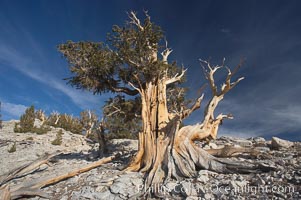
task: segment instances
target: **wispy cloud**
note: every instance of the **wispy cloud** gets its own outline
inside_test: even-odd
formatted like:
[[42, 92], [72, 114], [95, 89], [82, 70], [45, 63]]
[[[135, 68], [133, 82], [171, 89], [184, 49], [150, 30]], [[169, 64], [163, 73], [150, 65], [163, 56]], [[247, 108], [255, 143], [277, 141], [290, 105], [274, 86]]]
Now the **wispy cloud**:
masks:
[[[230, 67], [235, 66], [242, 56], [247, 58], [246, 63], [237, 75], [246, 76], [246, 79], [227, 95], [218, 107], [217, 112], [234, 113], [234, 120], [225, 121], [220, 130], [220, 134], [237, 135], [246, 137], [258, 135], [267, 135], [301, 131], [301, 107], [299, 99], [301, 99], [300, 68], [300, 50], [301, 45], [300, 34], [300, 14], [296, 3], [264, 3], [260, 5], [244, 2], [235, 6], [230, 3], [224, 3], [208, 1], [207, 3], [196, 1], [192, 4], [185, 4], [177, 3], [171, 8], [169, 3], [163, 3], [158, 11], [153, 3], [148, 4], [150, 8], [154, 8], [152, 12], [169, 35], [167, 37], [174, 50], [175, 59], [189, 68], [187, 75], [187, 85], [190, 89], [192, 98], [197, 96], [196, 92], [202, 84], [203, 76], [197, 60], [200, 57], [204, 59], [211, 57], [217, 61], [225, 56]], [[92, 37], [84, 37], [73, 33], [85, 31], [95, 39], [104, 31], [97, 32], [93, 28], [89, 30], [71, 16], [69, 21], [60, 20], [62, 30], [50, 32], [56, 28], [48, 25], [62, 17], [67, 17], [64, 9], [52, 16], [37, 21], [30, 15], [27, 19], [21, 15], [15, 16], [18, 10], [14, 6], [11, 12], [4, 8], [0, 15], [0, 62], [12, 67], [27, 76], [45, 85], [45, 92], [54, 99], [58, 97], [53, 91], [66, 95], [72, 101], [67, 101], [66, 104], [73, 102], [81, 108], [85, 108], [91, 105], [99, 105], [101, 100], [87, 92], [76, 90], [66, 85], [57, 75], [62, 68], [53, 63], [57, 58], [49, 57], [50, 51], [54, 51], [54, 45], [48, 41], [55, 40], [59, 42], [65, 37], [64, 32], [70, 29], [70, 24], [77, 28], [72, 31], [68, 31], [67, 37], [87, 40]], [[200, 122], [202, 117], [196, 113], [190, 118], [190, 122]], [[68, 12], [76, 17], [78, 16], [78, 9], [74, 10], [70, 8]], [[103, 18], [103, 12], [95, 12], [94, 19]], [[177, 17], [177, 23], [170, 23], [170, 16]], [[188, 15], [177, 16], [173, 13], [190, 13]], [[217, 11], [215, 16], [210, 15], [218, 8], [224, 8]], [[210, 92], [206, 92], [205, 97], [210, 98]], [[170, 8], [167, 12], [160, 12], [165, 8]], [[111, 23], [112, 21], [105, 20], [102, 22]], [[90, 16], [87, 11], [86, 17]]]
[[3, 113], [2, 115], [4, 119], [15, 118], [15, 119], [19, 118], [20, 115], [23, 114], [27, 107], [27, 106], [20, 104], [15, 104], [7, 102], [2, 101], [1, 104], [1, 110]]
[[230, 32], [230, 29], [226, 28], [223, 28], [219, 30], [221, 31], [221, 32], [225, 34], [230, 34], [231, 30]]
[[[54, 61], [48, 56], [53, 54], [49, 53], [49, 49], [54, 50], [53, 46], [46, 46], [41, 44], [36, 38], [35, 32], [31, 32], [21, 23], [14, 21], [14, 19], [0, 13], [0, 23], [3, 25], [0, 29], [0, 67], [7, 66], [11, 67], [28, 77], [46, 86], [43, 92], [55, 98], [57, 96], [51, 92], [50, 88], [54, 89], [70, 98], [73, 103], [82, 109], [90, 108], [101, 103], [99, 96], [95, 96], [91, 93], [75, 89], [67, 85], [62, 79], [64, 75], [59, 69], [64, 67], [58, 64], [57, 60]], [[22, 39], [15, 36], [22, 35]]]
[[44, 84], [49, 87], [53, 88], [63, 93], [69, 97], [74, 103], [83, 109], [89, 108], [92, 104], [99, 103], [99, 98], [89, 93], [82, 91], [76, 90], [66, 85], [63, 81], [52, 75], [49, 71], [45, 72], [41, 71], [41, 66], [38, 66], [25, 56], [23, 55], [15, 49], [12, 48], [12, 47], [1, 44], [0, 47], [0, 62], [6, 63], [8, 65], [19, 71], [25, 75], [39, 82]]
[[[284, 99], [280, 99], [275, 96], [271, 96], [271, 98], [267, 99], [258, 99], [252, 102], [252, 98], [248, 101], [244, 101], [243, 98], [225, 100], [218, 111], [226, 113], [230, 112], [233, 113], [235, 118], [231, 121], [224, 122], [225, 125], [221, 127], [220, 132], [223, 135], [232, 135], [244, 137], [259, 136], [265, 136], [274, 135], [297, 132], [301, 130], [300, 123], [301, 125], [301, 107], [299, 104], [291, 102], [288, 105]], [[260, 91], [257, 91], [257, 96], [260, 95]], [[252, 94], [256, 95], [256, 93]]]

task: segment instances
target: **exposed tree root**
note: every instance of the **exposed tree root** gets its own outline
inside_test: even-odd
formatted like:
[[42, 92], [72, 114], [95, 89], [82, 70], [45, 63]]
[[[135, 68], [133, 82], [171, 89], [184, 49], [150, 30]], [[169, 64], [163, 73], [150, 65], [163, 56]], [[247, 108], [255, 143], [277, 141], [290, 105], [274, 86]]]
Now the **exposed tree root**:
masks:
[[[194, 126], [187, 126], [182, 128], [178, 131], [176, 131], [176, 135], [174, 140], [171, 139], [174, 137], [159, 137], [156, 142], [156, 156], [151, 168], [146, 177], [145, 184], [146, 187], [157, 187], [170, 178], [174, 178], [179, 180], [186, 178], [196, 177], [198, 170], [203, 169], [210, 170], [219, 173], [252, 173], [265, 172], [275, 170], [275, 167], [260, 163], [243, 161], [233, 161], [224, 157], [229, 157], [243, 153], [247, 153], [257, 157], [261, 152], [253, 148], [226, 146], [224, 148], [218, 149], [204, 150], [193, 141], [196, 139], [201, 140], [209, 137], [212, 130], [204, 129], [203, 125], [196, 125]], [[157, 191], [152, 194], [159, 198], [162, 194], [158, 194]], [[174, 131], [173, 128], [169, 127], [169, 130]], [[139, 161], [138, 157], [135, 158]], [[176, 125], [173, 126], [175, 129]]]
[[6, 185], [0, 188], [0, 199], [3, 200], [10, 200], [11, 198], [10, 190], [8, 185]]
[[227, 145], [222, 148], [218, 149], [206, 149], [206, 150], [210, 155], [218, 157], [229, 157], [236, 156], [243, 153], [247, 153], [251, 155], [256, 157], [262, 153], [254, 148], [242, 147], [236, 147], [229, 145]]

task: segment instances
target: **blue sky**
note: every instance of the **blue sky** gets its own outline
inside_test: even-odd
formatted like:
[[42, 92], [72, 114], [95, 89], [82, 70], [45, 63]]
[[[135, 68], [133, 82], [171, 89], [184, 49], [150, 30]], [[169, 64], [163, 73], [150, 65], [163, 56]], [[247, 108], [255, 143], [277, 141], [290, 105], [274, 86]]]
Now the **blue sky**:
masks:
[[[104, 41], [113, 24], [122, 25], [127, 18], [126, 12], [132, 10], [142, 14], [143, 9], [148, 10], [153, 20], [163, 28], [170, 46], [174, 51], [171, 58], [188, 68], [186, 87], [190, 87], [189, 97], [196, 98], [198, 88], [205, 82], [198, 59], [206, 59], [211, 57], [213, 62], [217, 64], [225, 57], [227, 66], [233, 67], [239, 62], [240, 58], [245, 58], [246, 62], [239, 73], [247, 78], [228, 94], [216, 112], [233, 113], [235, 118], [224, 123], [220, 130], [220, 135], [233, 135], [247, 137], [261, 135], [267, 137], [274, 135], [290, 139], [301, 140], [301, 83], [300, 79], [301, 69], [301, 2], [296, 0], [286, 1], [260, 1], [252, 0], [240, 1], [236, 0], [222, 1], [213, 0], [177, 1], [168, 0], [164, 1], [155, 0], [149, 1], [136, 0], [130, 1], [120, 0], [100, 1], [87, 0], [75, 1], [52, 0], [44, 1], [0, 0], [0, 99], [2, 103], [2, 115], [4, 120], [17, 119], [25, 108], [33, 104], [49, 113], [54, 110], [64, 113], [78, 115], [82, 109], [93, 109], [100, 112], [100, 108], [109, 95], [96, 96], [84, 91], [77, 90], [66, 84], [63, 79], [70, 76], [66, 62], [57, 50], [55, 46], [68, 40], [79, 41]], [[202, 121], [202, 109], [192, 115], [185, 123], [195, 123]], [[206, 90], [205, 95], [205, 103], [210, 97], [210, 91]]]

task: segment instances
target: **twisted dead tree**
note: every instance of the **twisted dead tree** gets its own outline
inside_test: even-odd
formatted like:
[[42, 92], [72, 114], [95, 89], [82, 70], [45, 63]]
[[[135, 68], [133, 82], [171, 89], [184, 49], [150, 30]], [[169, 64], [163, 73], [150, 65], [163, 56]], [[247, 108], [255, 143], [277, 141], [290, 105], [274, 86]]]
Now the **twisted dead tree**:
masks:
[[98, 120], [97, 116], [94, 111], [89, 110], [85, 110], [80, 113], [81, 118], [80, 119], [81, 125], [82, 123], [83, 128], [85, 131], [86, 132], [85, 135], [87, 138], [91, 135], [93, 127], [94, 127]]
[[45, 115], [45, 111], [44, 111], [40, 109], [36, 111], [35, 114], [35, 118], [40, 120], [42, 124], [47, 120], [47, 116]]
[[[90, 90], [97, 94], [101, 94], [105, 92], [123, 93], [129, 96], [140, 96], [142, 104], [141, 114], [143, 130], [139, 134], [139, 148], [137, 154], [126, 170], [147, 172], [146, 185], [159, 184], [171, 177], [178, 178], [195, 176], [198, 169], [207, 169], [219, 172], [248, 172], [265, 168], [254, 164], [242, 163], [236, 163], [212, 156], [194, 143], [199, 140], [215, 139], [220, 125], [224, 119], [232, 119], [231, 115], [220, 114], [216, 116], [214, 112], [219, 103], [229, 91], [235, 87], [244, 77], [232, 81], [233, 77], [240, 68], [241, 63], [232, 71], [225, 64], [214, 66], [207, 61], [201, 60], [205, 75], [212, 92], [212, 96], [206, 107], [203, 121], [199, 124], [180, 127], [181, 122], [193, 112], [200, 108], [204, 95], [200, 96], [189, 109], [182, 105], [175, 111], [169, 104], [170, 90], [179, 87], [186, 73], [186, 69], [177, 66], [176, 62], [169, 62], [168, 58], [172, 51], [164, 38], [161, 28], [153, 23], [149, 15], [145, 12], [145, 18], [142, 22], [134, 12], [129, 12], [129, 19], [123, 27], [113, 26], [112, 31], [108, 36], [106, 43], [84, 42], [69, 42], [59, 45], [59, 50], [69, 62], [71, 71], [73, 75], [68, 82], [77, 88]], [[217, 88], [214, 76], [218, 70], [227, 70], [228, 73], [221, 88]]]
[[46, 120], [46, 122], [51, 123], [49, 124], [57, 125], [61, 117], [60, 113], [57, 111], [53, 111], [50, 115]]

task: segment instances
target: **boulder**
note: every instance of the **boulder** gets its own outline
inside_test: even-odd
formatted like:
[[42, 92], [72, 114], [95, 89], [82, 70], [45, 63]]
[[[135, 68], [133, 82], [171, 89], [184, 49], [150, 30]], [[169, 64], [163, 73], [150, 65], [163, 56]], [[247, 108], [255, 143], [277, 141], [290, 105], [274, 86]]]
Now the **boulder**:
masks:
[[265, 138], [261, 137], [257, 137], [253, 138], [253, 141], [257, 143], [261, 143], [266, 142]]
[[275, 149], [280, 150], [278, 149], [285, 148], [289, 148], [293, 146], [295, 144], [292, 142], [287, 140], [281, 139], [277, 137], [272, 137], [271, 144], [272, 148]]
[[120, 176], [120, 177], [113, 181], [115, 182], [110, 186], [110, 189], [111, 193], [118, 195], [122, 195], [128, 198], [135, 195], [140, 192], [141, 189], [143, 185], [143, 179], [142, 174], [138, 173], [130, 172]]
[[209, 173], [211, 173], [207, 170], [200, 170], [198, 174], [198, 176], [197, 180], [200, 182], [205, 184], [206, 183], [209, 181]]

